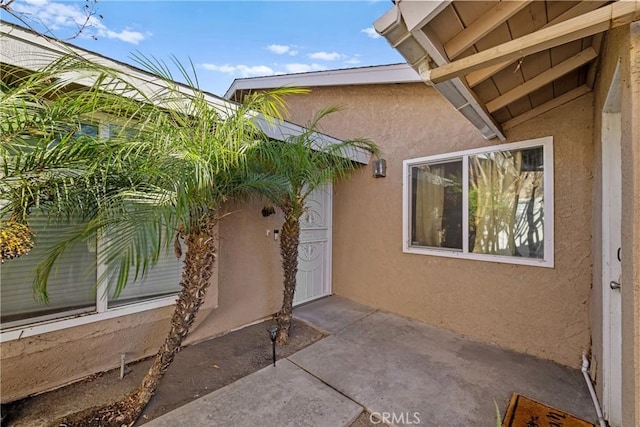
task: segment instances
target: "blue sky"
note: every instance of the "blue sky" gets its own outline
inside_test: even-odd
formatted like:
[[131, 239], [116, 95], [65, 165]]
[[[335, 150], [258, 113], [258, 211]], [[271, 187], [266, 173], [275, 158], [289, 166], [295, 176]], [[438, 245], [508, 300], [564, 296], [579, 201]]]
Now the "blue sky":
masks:
[[[131, 58], [132, 51], [167, 61], [174, 55], [185, 65], [190, 60], [195, 64], [201, 88], [222, 96], [235, 78], [405, 62], [382, 38], [377, 36], [371, 27], [374, 21], [392, 7], [391, 1], [182, 1], [129, 1], [99, 0], [94, 7], [97, 14], [90, 18], [90, 26], [70, 43], [118, 60], [136, 64]], [[73, 35], [78, 22], [85, 21], [84, 1], [28, 0], [14, 0], [13, 10], [22, 14], [34, 28], [42, 32], [49, 30], [57, 37], [64, 39]], [[14, 21], [4, 14], [3, 19]]]

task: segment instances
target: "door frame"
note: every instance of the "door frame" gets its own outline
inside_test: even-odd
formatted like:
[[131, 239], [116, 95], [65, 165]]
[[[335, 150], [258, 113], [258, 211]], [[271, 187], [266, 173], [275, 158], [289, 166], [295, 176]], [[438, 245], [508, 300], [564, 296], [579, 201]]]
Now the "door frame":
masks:
[[621, 110], [620, 95], [621, 91], [620, 74], [620, 61], [618, 61], [602, 112], [602, 230], [602, 343], [603, 389], [602, 404], [605, 417], [612, 426], [620, 426], [622, 417], [622, 373], [621, 369], [622, 353], [621, 318], [621, 300], [620, 289], [615, 290], [610, 287], [611, 280], [619, 280], [617, 276], [622, 267], [617, 265], [617, 251], [621, 246]]
[[[302, 300], [295, 301], [294, 296], [294, 306], [301, 305], [327, 296], [332, 295], [332, 250], [333, 214], [333, 185], [329, 182], [313, 191], [323, 192], [327, 197], [323, 197], [326, 216], [322, 227], [308, 227], [304, 229], [301, 227], [301, 235], [304, 230], [309, 230], [326, 229], [326, 239], [312, 240], [303, 243], [301, 236], [300, 244], [305, 243], [324, 242], [324, 256], [323, 273], [326, 279], [324, 287], [325, 292], [321, 295], [306, 298]], [[297, 280], [296, 288], [299, 286], [299, 281]]]

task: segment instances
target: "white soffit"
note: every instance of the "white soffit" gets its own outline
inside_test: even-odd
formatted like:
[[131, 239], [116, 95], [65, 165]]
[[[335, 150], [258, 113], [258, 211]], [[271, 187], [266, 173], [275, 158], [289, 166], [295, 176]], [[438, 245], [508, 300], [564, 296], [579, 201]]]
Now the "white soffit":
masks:
[[452, 2], [452, 0], [435, 1], [429, 0], [431, 1], [401, 1], [397, 3], [403, 20], [404, 20], [408, 31], [420, 30], [425, 25], [436, 16]]
[[416, 71], [407, 64], [393, 64], [389, 65], [373, 66], [302, 73], [277, 75], [271, 76], [235, 79], [225, 94], [225, 99], [231, 99], [237, 91], [245, 90], [270, 89], [285, 87], [309, 87], [355, 85], [422, 82], [421, 78]]

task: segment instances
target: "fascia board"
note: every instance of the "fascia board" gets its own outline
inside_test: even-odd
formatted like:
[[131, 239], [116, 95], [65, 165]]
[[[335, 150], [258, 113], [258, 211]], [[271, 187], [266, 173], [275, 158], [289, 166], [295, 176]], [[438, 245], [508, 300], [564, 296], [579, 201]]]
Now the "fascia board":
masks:
[[382, 35], [399, 25], [401, 21], [401, 16], [400, 11], [396, 3], [395, 5], [390, 9], [382, 16], [375, 21], [373, 25], [376, 32]]
[[225, 93], [225, 99], [231, 99], [238, 90], [248, 90], [271, 89], [282, 87], [310, 87], [333, 86], [379, 84], [398, 83], [413, 83], [422, 81], [418, 73], [407, 64], [393, 64], [388, 65], [321, 71], [305, 73], [289, 74], [241, 79], [236, 79]]
[[[291, 138], [301, 135], [305, 132], [305, 128], [301, 126], [288, 122], [276, 119], [268, 119], [261, 115], [257, 115], [254, 120], [259, 129], [263, 132], [270, 138], [285, 142]], [[359, 148], [350, 148], [347, 152], [345, 157], [362, 164], [368, 164], [372, 153], [365, 149]], [[342, 142], [341, 140], [319, 132], [315, 132], [312, 136], [316, 145], [320, 148], [329, 145], [338, 144]]]

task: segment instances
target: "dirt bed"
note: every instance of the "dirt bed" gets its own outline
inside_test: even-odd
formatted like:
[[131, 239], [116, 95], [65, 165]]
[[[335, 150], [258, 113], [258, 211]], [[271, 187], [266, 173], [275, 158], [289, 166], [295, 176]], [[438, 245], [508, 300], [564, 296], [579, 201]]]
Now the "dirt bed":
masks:
[[[273, 322], [267, 321], [182, 349], [162, 381], [157, 391], [136, 425], [141, 425], [150, 420], [231, 383], [270, 364], [272, 357], [267, 328]], [[61, 417], [84, 409], [114, 401], [124, 396], [136, 387], [150, 365], [150, 359], [129, 366], [125, 379], [119, 380], [119, 369], [95, 375], [89, 378], [51, 392], [27, 398], [5, 406], [9, 414], [2, 426], [29, 427], [45, 426]], [[302, 322], [294, 321], [290, 344], [278, 347], [278, 358], [286, 357], [323, 338], [324, 334]]]

